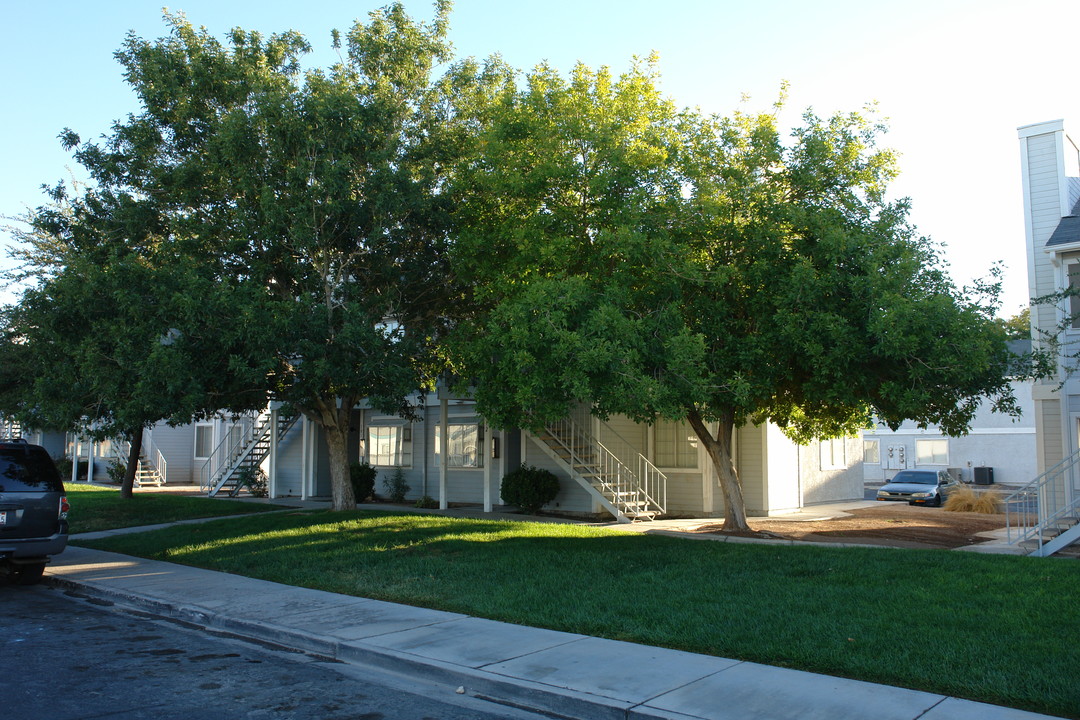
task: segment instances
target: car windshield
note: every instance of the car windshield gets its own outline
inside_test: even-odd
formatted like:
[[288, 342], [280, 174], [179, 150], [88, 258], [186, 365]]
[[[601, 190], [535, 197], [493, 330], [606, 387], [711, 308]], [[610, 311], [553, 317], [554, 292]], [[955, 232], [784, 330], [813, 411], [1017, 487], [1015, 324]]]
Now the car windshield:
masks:
[[937, 472], [901, 471], [890, 481], [894, 483], [922, 484], [933, 485], [937, 485]]
[[25, 492], [44, 491], [63, 492], [63, 484], [56, 468], [50, 457], [39, 447], [8, 447], [0, 448], [0, 492]]

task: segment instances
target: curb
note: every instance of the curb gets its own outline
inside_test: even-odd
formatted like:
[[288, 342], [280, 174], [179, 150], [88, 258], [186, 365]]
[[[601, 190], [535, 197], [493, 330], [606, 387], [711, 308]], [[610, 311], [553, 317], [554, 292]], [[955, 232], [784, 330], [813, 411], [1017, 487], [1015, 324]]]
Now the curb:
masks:
[[465, 694], [481, 700], [567, 719], [584, 718], [600, 720], [677, 720], [686, 716], [587, 693], [500, 675], [366, 644], [357, 641], [345, 643], [327, 637], [294, 630], [271, 623], [232, 618], [202, 607], [179, 605], [82, 581], [47, 574], [43, 583], [58, 589], [73, 591], [98, 604], [108, 604], [201, 629], [227, 633], [238, 637], [357, 666], [376, 667], [382, 671], [423, 678], [436, 684], [465, 689]]

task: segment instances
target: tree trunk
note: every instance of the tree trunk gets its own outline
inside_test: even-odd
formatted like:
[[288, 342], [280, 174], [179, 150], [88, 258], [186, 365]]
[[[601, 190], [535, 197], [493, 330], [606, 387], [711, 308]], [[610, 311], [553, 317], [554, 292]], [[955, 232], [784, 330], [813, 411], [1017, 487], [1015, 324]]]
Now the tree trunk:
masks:
[[351, 482], [348, 452], [348, 440], [352, 407], [355, 403], [348, 399], [342, 399], [338, 408], [338, 398], [318, 399], [314, 408], [315, 412], [307, 414], [315, 423], [325, 431], [329, 454], [332, 503], [332, 510], [354, 510], [356, 506], [355, 494]]
[[687, 416], [688, 421], [702, 442], [718, 473], [719, 483], [725, 506], [725, 520], [722, 528], [722, 532], [753, 532], [747, 523], [745, 505], [741, 484], [733, 459], [732, 449], [734, 424], [733, 413], [724, 412], [721, 417], [716, 437], [713, 436], [703, 419], [697, 410], [691, 410]]
[[140, 425], [140, 427], [129, 432], [130, 447], [124, 479], [121, 485], [120, 493], [120, 497], [129, 499], [133, 497], [133, 490], [142, 448], [143, 429]]

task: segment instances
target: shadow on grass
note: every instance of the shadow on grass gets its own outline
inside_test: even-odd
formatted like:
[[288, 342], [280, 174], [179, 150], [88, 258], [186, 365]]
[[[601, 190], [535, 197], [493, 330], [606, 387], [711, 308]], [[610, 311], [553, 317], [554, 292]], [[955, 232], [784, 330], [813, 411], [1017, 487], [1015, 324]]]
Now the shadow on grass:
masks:
[[364, 511], [340, 513], [302, 512], [234, 519], [79, 544], [242, 574], [283, 583], [463, 613], [486, 618], [674, 648], [892, 684], [1060, 714], [1074, 714], [1080, 705], [1080, 689], [1058, 669], [1080, 664], [1080, 643], [1063, 641], [1061, 629], [1080, 627], [1080, 583], [1075, 564], [1035, 562], [1028, 558], [866, 548], [830, 548], [698, 542], [575, 526]]

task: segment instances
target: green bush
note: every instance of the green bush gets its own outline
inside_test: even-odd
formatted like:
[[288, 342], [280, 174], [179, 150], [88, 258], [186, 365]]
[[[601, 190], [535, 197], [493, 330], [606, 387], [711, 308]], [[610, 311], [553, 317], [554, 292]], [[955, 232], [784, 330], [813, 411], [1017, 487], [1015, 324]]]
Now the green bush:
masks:
[[391, 502], [398, 503], [404, 502], [406, 496], [411, 488], [406, 482], [402, 468], [399, 467], [394, 469], [393, 475], [383, 480], [383, 485]]
[[519, 508], [526, 513], [535, 514], [543, 506], [551, 502], [558, 494], [560, 487], [558, 478], [549, 471], [531, 466], [523, 465], [505, 476], [502, 482], [500, 493], [504, 501]]
[[[70, 481], [72, 476], [72, 468], [73, 462], [71, 458], [64, 456], [65, 457], [53, 458], [61, 479], [65, 482]], [[84, 458], [80, 458], [77, 482], [85, 482], [87, 478], [88, 465]]]
[[374, 492], [376, 474], [376, 470], [366, 462], [350, 463], [350, 478], [356, 502], [360, 503], [368, 501], [372, 496]]
[[268, 497], [268, 479], [261, 469], [248, 466], [240, 469], [237, 473], [238, 482], [242, 487], [246, 488], [253, 497], [262, 498]]
[[429, 496], [425, 495], [417, 500], [414, 507], [421, 509], [435, 509], [439, 507], [439, 502]]
[[121, 485], [125, 478], [127, 470], [127, 464], [118, 459], [112, 459], [107, 468], [107, 474], [110, 484]]

